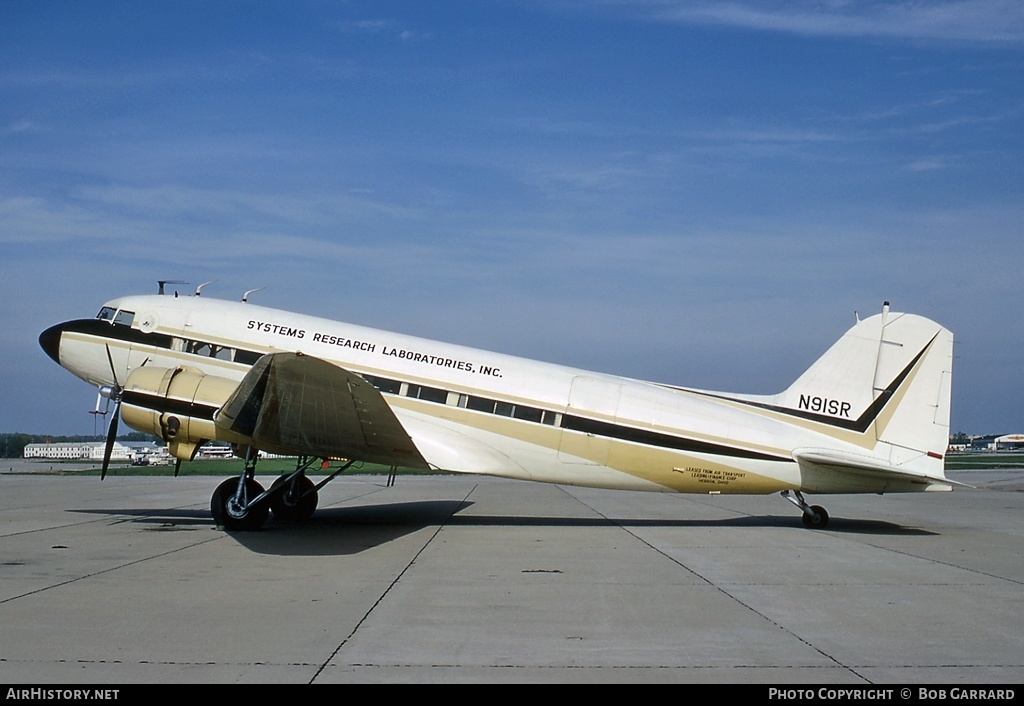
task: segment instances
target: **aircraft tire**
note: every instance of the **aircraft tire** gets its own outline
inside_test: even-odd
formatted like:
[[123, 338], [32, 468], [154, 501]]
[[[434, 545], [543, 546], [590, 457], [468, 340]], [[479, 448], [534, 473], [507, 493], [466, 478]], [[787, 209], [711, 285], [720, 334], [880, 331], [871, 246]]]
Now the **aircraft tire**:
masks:
[[[229, 478], [220, 484], [214, 492], [211, 501], [211, 513], [216, 524], [228, 531], [249, 531], [261, 529], [267, 518], [270, 511], [265, 501], [242, 510], [234, 506], [233, 498], [238, 487], [238, 478]], [[254, 498], [265, 491], [256, 480], [248, 479], [246, 483], [246, 490], [248, 498]]]
[[[270, 507], [276, 519], [288, 522], [301, 522], [307, 520], [316, 510], [318, 503], [318, 494], [314, 491], [302, 497], [296, 501], [290, 501], [287, 492], [283, 491], [271, 495]], [[295, 479], [297, 494], [302, 495], [314, 488], [313, 482], [303, 475]], [[271, 485], [271, 491], [281, 486], [286, 481], [286, 476], [281, 476]]]
[[827, 512], [823, 507], [815, 505], [810, 507], [813, 513], [804, 513], [802, 516], [804, 526], [809, 529], [824, 529], [827, 525], [829, 520], [829, 516]]

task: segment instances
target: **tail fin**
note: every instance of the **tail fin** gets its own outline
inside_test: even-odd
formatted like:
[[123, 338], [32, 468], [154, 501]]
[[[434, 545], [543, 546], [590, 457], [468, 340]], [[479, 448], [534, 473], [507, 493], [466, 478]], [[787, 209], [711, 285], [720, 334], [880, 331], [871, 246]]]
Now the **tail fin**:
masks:
[[863, 435], [859, 445], [866, 447], [872, 459], [891, 468], [944, 479], [943, 464], [949, 433], [953, 342], [953, 333], [929, 319], [909, 314], [890, 312], [887, 301], [881, 314], [859, 321], [787, 390], [775, 397], [774, 404], [802, 416]]

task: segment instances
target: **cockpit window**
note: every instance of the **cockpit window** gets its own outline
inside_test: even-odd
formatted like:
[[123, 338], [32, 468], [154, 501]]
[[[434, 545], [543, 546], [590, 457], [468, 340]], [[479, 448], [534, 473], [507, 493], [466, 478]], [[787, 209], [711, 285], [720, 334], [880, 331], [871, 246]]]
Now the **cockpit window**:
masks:
[[97, 315], [97, 320], [108, 321], [117, 325], [131, 326], [134, 319], [135, 313], [127, 310], [118, 310], [112, 307], [104, 306]]

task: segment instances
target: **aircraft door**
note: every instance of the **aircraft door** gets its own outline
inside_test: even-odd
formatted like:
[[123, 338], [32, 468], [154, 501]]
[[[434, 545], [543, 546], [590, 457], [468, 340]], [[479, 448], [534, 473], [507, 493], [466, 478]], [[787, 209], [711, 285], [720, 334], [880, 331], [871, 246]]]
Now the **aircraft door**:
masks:
[[563, 421], [563, 429], [559, 445], [559, 457], [562, 462], [586, 465], [607, 465], [611, 444], [610, 437], [588, 431], [586, 422], [577, 420], [595, 420], [607, 423], [616, 423], [623, 386], [613, 381], [589, 376], [577, 376], [572, 380], [568, 404]]

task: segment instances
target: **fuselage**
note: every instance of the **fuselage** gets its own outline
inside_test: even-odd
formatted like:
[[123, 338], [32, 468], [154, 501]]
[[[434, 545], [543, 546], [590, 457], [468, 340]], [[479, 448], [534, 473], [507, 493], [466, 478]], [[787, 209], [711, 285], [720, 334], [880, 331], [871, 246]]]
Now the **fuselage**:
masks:
[[72, 321], [50, 328], [39, 337], [44, 350], [62, 366], [94, 386], [117, 386], [141, 366], [186, 367], [239, 382], [262, 354], [294, 351], [325, 360], [364, 377], [379, 390], [431, 466], [448, 471], [486, 474], [539, 481], [623, 489], [709, 493], [766, 493], [790, 489], [817, 492], [889, 492], [930, 489], [925, 485], [862, 476], [832, 480], [820, 475], [809, 488], [794, 450], [824, 448], [863, 454], [871, 443], [860, 431], [835, 426], [827, 415], [798, 414], [750, 397], [709, 393], [587, 371], [243, 303], [197, 296], [141, 295], [107, 301], [97, 318]]

